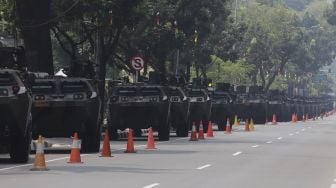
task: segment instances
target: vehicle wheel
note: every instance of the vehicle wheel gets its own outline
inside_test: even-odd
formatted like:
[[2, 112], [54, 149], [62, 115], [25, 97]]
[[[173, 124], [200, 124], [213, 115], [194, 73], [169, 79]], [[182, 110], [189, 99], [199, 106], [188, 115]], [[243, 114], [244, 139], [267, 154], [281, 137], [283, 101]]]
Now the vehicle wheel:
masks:
[[31, 126], [31, 122], [30, 120], [28, 131], [25, 135], [24, 137], [19, 136], [15, 136], [11, 138], [10, 155], [12, 161], [16, 163], [27, 163], [29, 158], [30, 150], [30, 146], [32, 137]]
[[187, 123], [183, 123], [185, 124], [179, 124], [176, 129], [176, 136], [179, 137], [188, 137], [188, 127]]
[[86, 131], [84, 131], [84, 136], [82, 137], [82, 141], [81, 152], [86, 153], [95, 153], [99, 152], [100, 148], [101, 132], [100, 125], [98, 129], [93, 123], [89, 122], [85, 124]]
[[159, 140], [164, 141], [168, 141], [170, 136], [170, 127], [169, 123], [163, 123], [159, 124], [162, 126], [159, 127], [158, 134]]

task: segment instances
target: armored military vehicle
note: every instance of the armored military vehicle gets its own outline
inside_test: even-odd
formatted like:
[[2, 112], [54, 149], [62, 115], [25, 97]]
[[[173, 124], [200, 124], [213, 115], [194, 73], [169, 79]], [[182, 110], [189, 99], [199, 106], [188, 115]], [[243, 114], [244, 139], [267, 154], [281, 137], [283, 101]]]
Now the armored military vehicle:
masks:
[[164, 89], [171, 103], [170, 110], [170, 126], [176, 130], [176, 135], [179, 137], [184, 137], [188, 136], [189, 127], [188, 123], [188, 119], [190, 114], [189, 107], [190, 109], [190, 104], [185, 93], [180, 87], [176, 86], [165, 86]]
[[36, 77], [32, 83], [31, 88], [33, 95], [33, 105], [32, 109], [33, 123], [33, 137], [36, 137], [39, 133], [45, 137], [71, 137], [77, 131], [82, 141], [81, 148], [82, 152], [90, 153], [99, 151], [101, 132], [101, 128], [99, 118], [99, 111], [101, 103], [94, 86], [92, 80], [84, 78], [68, 78], [60, 76], [49, 76], [45, 77]]
[[1, 151], [8, 151], [13, 162], [22, 163], [27, 162], [29, 158], [32, 128], [31, 104], [32, 104], [31, 94], [28, 88], [28, 78], [24, 62], [24, 52], [23, 48], [2, 47], [0, 50], [0, 107], [1, 114], [0, 119], [0, 143]]
[[231, 118], [235, 116], [235, 114], [233, 114], [233, 104], [235, 97], [233, 94], [233, 87], [231, 84], [227, 83], [217, 83], [215, 90], [213, 92], [212, 91], [210, 96], [212, 100], [211, 118], [211, 121], [217, 124], [219, 130], [224, 130], [226, 126], [226, 122], [227, 118]]
[[237, 85], [236, 90], [237, 97], [235, 101], [235, 111], [238, 117], [245, 119], [253, 118], [254, 122], [259, 124], [264, 123], [265, 123], [266, 117], [266, 112], [267, 104], [266, 95], [263, 91], [263, 88], [260, 86], [251, 86], [247, 88], [246, 86], [238, 86]]
[[142, 83], [117, 83], [109, 84], [108, 115], [108, 128], [112, 139], [118, 139], [117, 131], [129, 128], [136, 130], [145, 129], [152, 127], [154, 131], [158, 131], [158, 136], [160, 140], [169, 140], [170, 135], [170, 107], [171, 103], [167, 95], [162, 86]]
[[187, 87], [184, 88], [184, 92], [185, 92], [188, 98], [190, 105], [189, 109], [189, 113], [190, 113], [188, 122], [189, 126], [189, 130], [194, 122], [197, 127], [199, 127], [200, 122], [202, 121], [204, 130], [205, 133], [207, 131], [208, 123], [210, 119], [211, 111], [211, 99], [208, 94], [205, 80], [198, 79], [194, 79], [192, 83], [192, 84]]

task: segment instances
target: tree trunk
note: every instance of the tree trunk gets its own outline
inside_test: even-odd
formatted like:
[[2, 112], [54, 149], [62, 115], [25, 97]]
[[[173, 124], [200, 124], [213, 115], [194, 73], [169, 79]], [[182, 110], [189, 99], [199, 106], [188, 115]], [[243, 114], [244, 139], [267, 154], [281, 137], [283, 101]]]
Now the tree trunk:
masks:
[[262, 83], [262, 87], [265, 88], [266, 82], [265, 77], [262, 66], [259, 67], [259, 72]]
[[50, 36], [50, 6], [51, 0], [16, 0], [17, 12], [19, 22], [19, 26], [24, 42], [26, 53], [26, 59], [29, 71], [35, 71], [46, 72], [50, 74], [54, 74], [51, 39]]
[[[277, 68], [274, 72], [274, 73], [270, 79], [269, 80], [264, 90], [266, 91], [264, 92], [269, 92], [267, 91], [271, 88], [270, 87], [274, 81], [278, 73], [277, 70]], [[280, 71], [282, 71], [288, 60], [283, 58], [281, 61], [280, 67]]]

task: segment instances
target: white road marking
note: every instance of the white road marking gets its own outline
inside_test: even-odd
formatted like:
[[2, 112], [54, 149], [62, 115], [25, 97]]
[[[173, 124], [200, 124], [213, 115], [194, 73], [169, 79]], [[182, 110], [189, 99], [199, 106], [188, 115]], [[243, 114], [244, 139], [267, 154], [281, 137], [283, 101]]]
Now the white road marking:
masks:
[[[23, 167], [31, 166], [35, 163], [31, 163], [29, 164], [19, 165], [10, 167], [2, 168], [0, 168], [0, 171], [3, 171], [10, 170]], [[68, 159], [71, 157], [61, 157], [63, 158], [59, 158], [48, 160], [47, 159], [46, 163], [57, 161]], [[167, 141], [157, 142], [157, 144], [169, 142], [181, 140], [188, 139], [190, 138], [177, 138], [177, 139], [169, 141]], [[118, 149], [112, 149], [112, 151], [120, 151], [125, 150], [125, 148], [122, 148]], [[135, 148], [145, 147], [147, 145], [137, 145], [139, 146], [135, 146]], [[81, 157], [89, 156], [90, 154], [82, 154]], [[91, 155], [95, 155], [96, 154], [91, 154]]]
[[335, 182], [336, 182], [336, 179], [332, 180]]
[[250, 147], [255, 148], [259, 147], [259, 145], [255, 145]]
[[236, 156], [237, 156], [241, 154], [243, 152], [237, 152], [231, 155]]
[[283, 137], [279, 137], [276, 139], [280, 140], [284, 138]]
[[143, 187], [144, 188], [152, 188], [157, 186], [161, 184], [157, 183], [153, 183], [153, 184]]
[[295, 134], [291, 133], [290, 132], [289, 136], [293, 136]]
[[212, 165], [208, 164], [197, 168], [197, 170], [201, 170], [207, 168], [211, 166]]
[[[31, 164], [19, 165], [5, 168], [1, 168], [0, 171], [4, 171], [13, 169], [23, 167], [32, 166], [33, 164], [32, 162]], [[58, 158], [50, 160], [45, 161], [46, 163], [51, 162], [63, 160], [71, 158], [69, 157], [61, 157], [63, 158]], [[82, 157], [90, 155], [88, 154], [84, 154], [82, 155], [80, 156]]]
[[332, 184], [330, 188], [336, 188], [336, 184]]
[[300, 130], [303, 131], [305, 131], [305, 129]]
[[265, 143], [270, 144], [274, 142], [272, 141], [269, 141]]

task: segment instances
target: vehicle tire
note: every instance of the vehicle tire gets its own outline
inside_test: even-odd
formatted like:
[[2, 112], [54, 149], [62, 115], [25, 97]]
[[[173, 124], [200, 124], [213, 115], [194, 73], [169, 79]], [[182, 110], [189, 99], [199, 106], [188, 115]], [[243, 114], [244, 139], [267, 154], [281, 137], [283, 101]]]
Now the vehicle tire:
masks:
[[178, 125], [176, 129], [176, 136], [179, 137], [188, 137], [188, 127], [187, 123], [182, 123]]
[[27, 133], [23, 136], [25, 137], [18, 136], [14, 136], [11, 138], [10, 153], [11, 160], [15, 163], [27, 163], [29, 159], [30, 149], [31, 142], [32, 136], [32, 128], [31, 130], [32, 123], [30, 118]]
[[162, 126], [159, 126], [158, 134], [159, 140], [164, 141], [168, 141], [170, 136], [170, 124], [168, 123], [165, 122], [167, 121], [161, 121], [163, 122], [159, 124]]
[[82, 137], [82, 141], [81, 152], [84, 153], [95, 153], [99, 152], [100, 148], [101, 134], [101, 129], [99, 125], [98, 129], [92, 122], [88, 121], [85, 125], [84, 137]]

